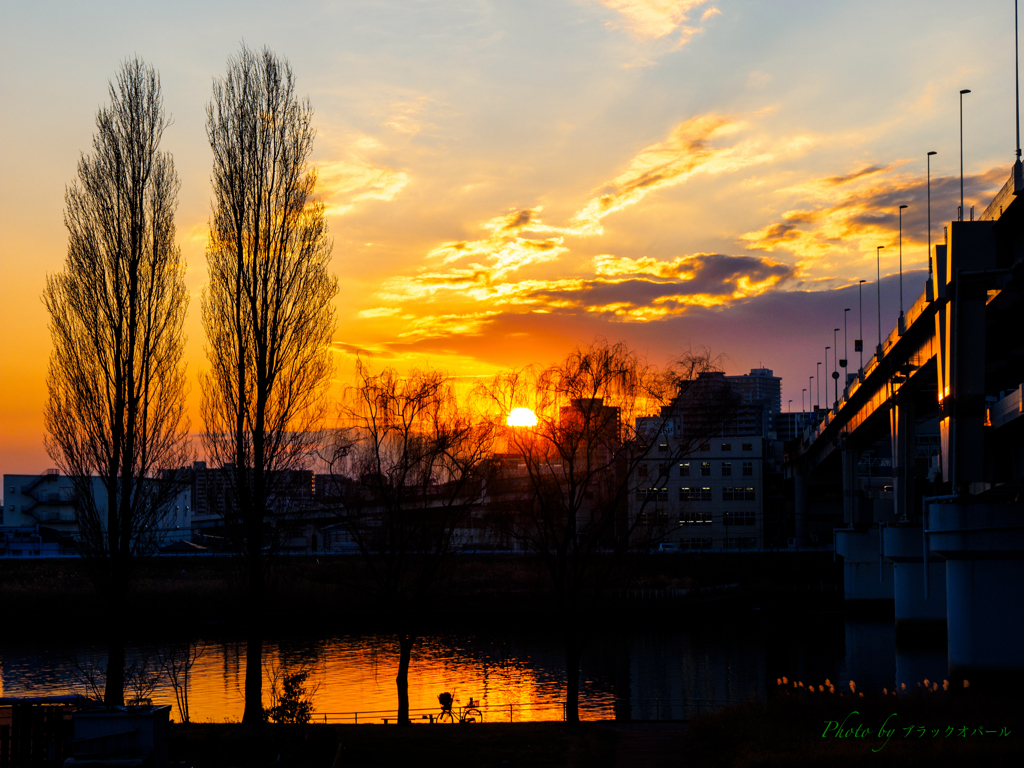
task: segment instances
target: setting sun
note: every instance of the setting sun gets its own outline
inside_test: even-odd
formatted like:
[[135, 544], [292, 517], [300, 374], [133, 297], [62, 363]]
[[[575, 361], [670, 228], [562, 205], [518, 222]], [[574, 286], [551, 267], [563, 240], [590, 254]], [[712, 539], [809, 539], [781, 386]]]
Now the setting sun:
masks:
[[529, 408], [515, 408], [510, 413], [506, 420], [508, 425], [514, 427], [529, 427], [536, 426], [537, 422], [537, 417]]

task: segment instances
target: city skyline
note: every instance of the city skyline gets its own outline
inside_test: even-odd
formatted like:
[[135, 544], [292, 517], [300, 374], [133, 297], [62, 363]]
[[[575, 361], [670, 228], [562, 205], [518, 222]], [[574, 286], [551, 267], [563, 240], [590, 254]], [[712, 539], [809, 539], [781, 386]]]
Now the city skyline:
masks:
[[[166, 21], [144, 7], [121, 19], [111, 3], [80, 17], [82, 9], [4, 8], [4, 88], [15, 107], [3, 124], [0, 255], [7, 318], [0, 333], [9, 375], [0, 387], [0, 456], [4, 472], [40, 472], [51, 463], [41, 445], [49, 339], [41, 294], [45, 276], [61, 270], [67, 246], [62, 200], [81, 152], [89, 152], [95, 117], [121, 62], [136, 53], [158, 69], [172, 118], [162, 148], [173, 153], [182, 184], [176, 221], [191, 302], [185, 327], [192, 431], [199, 430], [197, 372], [207, 367], [197, 302], [206, 279], [205, 245], [210, 207], [210, 154], [203, 123], [212, 82], [241, 44], [272, 49], [292, 62], [299, 93], [309, 95], [318, 133], [312, 158], [334, 243], [332, 272], [340, 278], [335, 381], [346, 382], [358, 351], [373, 365], [436, 365], [468, 379], [526, 363], [546, 364], [598, 335], [625, 340], [659, 364], [692, 345], [724, 355], [728, 373], [767, 366], [783, 378], [782, 402], [796, 401], [848, 306], [857, 329], [857, 279], [873, 283], [875, 246], [882, 245], [882, 335], [896, 326], [898, 205], [903, 204], [904, 303], [909, 307], [922, 291], [926, 262], [925, 152], [932, 150], [932, 240], [936, 243], [959, 202], [958, 90], [971, 87], [964, 111], [966, 203], [979, 213], [1006, 179], [1013, 159], [1013, 29], [1007, 3], [987, 3], [953, 24], [944, 4], [764, 7], [757, 3], [607, 0], [521, 7], [479, 2], [467, 10], [421, 4], [400, 17], [375, 5], [308, 6], [281, 25], [268, 4], [240, 22], [228, 10], [212, 9], [202, 33], [191, 35], [195, 13]], [[873, 289], [864, 304], [865, 349], [877, 333]]]

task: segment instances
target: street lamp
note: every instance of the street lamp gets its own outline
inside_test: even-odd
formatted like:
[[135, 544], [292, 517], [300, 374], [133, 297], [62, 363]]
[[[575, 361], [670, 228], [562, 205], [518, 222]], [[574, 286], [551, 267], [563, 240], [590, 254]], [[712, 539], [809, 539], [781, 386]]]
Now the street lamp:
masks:
[[900, 296], [900, 313], [898, 322], [899, 334], [902, 335], [904, 331], [905, 319], [904, 321], [903, 300], [902, 275], [902, 210], [909, 206], [902, 203], [899, 207], [899, 274]]
[[837, 338], [837, 334], [840, 329], [836, 328], [834, 331], [834, 344], [833, 348], [834, 352], [834, 370], [832, 376], [834, 380], [834, 390], [835, 394], [834, 403], [834, 408], [838, 406], [838, 383], [839, 375], [837, 367], [837, 361], [836, 359], [838, 355]]
[[808, 400], [808, 413], [811, 409], [810, 395], [813, 388], [814, 377], [813, 375], [809, 377]]
[[789, 413], [792, 413], [791, 407], [793, 400], [791, 399], [788, 400], [788, 405], [787, 409]]
[[1020, 129], [1020, 110], [1019, 87], [1019, 56], [1018, 33], [1017, 0], [1015, 0], [1015, 74], [1016, 96], [1016, 135], [1017, 141], [1016, 158], [1013, 171], [1014, 185], [1014, 193], [1019, 194], [1024, 191], [1024, 167], [1021, 160]]
[[821, 396], [820, 387], [820, 367], [822, 363], [818, 361], [816, 369], [816, 408], [820, 408], [820, 394]]
[[963, 166], [963, 110], [962, 106], [963, 102], [963, 95], [971, 93], [970, 89], [962, 89], [960, 92], [960, 177], [961, 199], [958, 220], [963, 222], [964, 202]]
[[802, 414], [807, 412], [804, 407], [804, 395], [807, 391], [806, 387], [801, 392], [801, 409]]
[[[852, 310], [849, 308], [844, 308], [844, 358], [840, 360], [840, 367], [847, 369], [848, 367], [848, 332], [847, 313]], [[845, 381], [844, 383], [844, 390], [845, 388]]]
[[880, 360], [882, 355], [881, 332], [880, 303], [880, 250], [886, 246], [878, 246], [876, 249], [876, 277], [877, 297], [878, 319], [878, 345], [876, 351], [876, 359]]
[[931, 226], [930, 203], [930, 157], [938, 153], [930, 150], [927, 154], [927, 196], [928, 236], [928, 254], [929, 276], [929, 281], [931, 281], [933, 271], [932, 266]]
[[868, 281], [861, 279], [858, 286], [859, 298], [859, 337], [855, 342], [855, 351], [860, 351], [860, 363], [859, 374], [863, 375], [863, 321], [862, 286]]
[[[827, 367], [827, 353], [831, 347], [826, 345], [825, 350], [825, 359], [824, 364], [826, 371], [826, 376], [828, 376]], [[827, 381], [826, 379], [825, 394], [825, 401], [827, 405]]]

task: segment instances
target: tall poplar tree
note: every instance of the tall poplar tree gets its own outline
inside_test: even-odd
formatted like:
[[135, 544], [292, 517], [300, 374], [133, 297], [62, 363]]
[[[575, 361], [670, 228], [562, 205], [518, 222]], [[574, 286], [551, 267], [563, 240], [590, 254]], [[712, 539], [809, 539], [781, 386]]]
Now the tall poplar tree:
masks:
[[243, 723], [256, 724], [262, 721], [262, 671], [263, 621], [268, 565], [273, 549], [267, 533], [273, 528], [274, 500], [290, 470], [302, 467], [315, 443], [324, 410], [323, 396], [331, 371], [329, 347], [334, 327], [333, 301], [338, 281], [328, 273], [331, 250], [322, 203], [312, 201], [317, 175], [306, 168], [314, 136], [310, 103], [297, 97], [290, 64], [266, 48], [257, 53], [245, 47], [229, 61], [226, 77], [216, 80], [207, 110], [207, 133], [213, 153], [213, 209], [207, 255], [209, 282], [201, 301], [210, 370], [201, 377], [204, 444], [209, 459], [230, 468], [232, 500], [225, 514], [226, 528], [241, 554], [246, 588], [247, 641]]
[[65, 223], [70, 236], [63, 272], [48, 277], [42, 298], [49, 312], [52, 349], [47, 380], [48, 398], [45, 414], [47, 452], [73, 482], [73, 503], [78, 529], [78, 545], [106, 607], [109, 655], [104, 697], [108, 706], [124, 705], [125, 661], [124, 615], [129, 588], [141, 558], [153, 551], [157, 527], [180, 489], [178, 482], [155, 480], [161, 469], [178, 467], [188, 461], [182, 329], [188, 301], [180, 250], [175, 244], [174, 215], [179, 184], [171, 155], [158, 149], [169, 120], [164, 113], [159, 79], [154, 69], [137, 58], [126, 62], [109, 90], [111, 104], [98, 110], [92, 154], [80, 157], [77, 178], [66, 190]]

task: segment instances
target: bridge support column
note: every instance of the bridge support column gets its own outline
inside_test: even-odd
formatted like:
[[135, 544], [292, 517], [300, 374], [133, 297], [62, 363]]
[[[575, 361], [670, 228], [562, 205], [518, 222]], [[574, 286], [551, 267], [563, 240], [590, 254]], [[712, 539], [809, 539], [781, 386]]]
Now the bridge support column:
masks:
[[794, 535], [797, 547], [806, 546], [807, 540], [806, 522], [808, 502], [807, 477], [805, 469], [798, 465], [794, 473], [794, 510], [795, 526]]
[[844, 563], [844, 599], [848, 602], [858, 601], [887, 602], [894, 599], [893, 576], [893, 563], [882, 558], [879, 527], [864, 531], [852, 529], [838, 529], [834, 531], [837, 556], [842, 556]]
[[904, 640], [911, 644], [917, 644], [917, 640], [944, 638], [947, 611], [945, 582], [946, 576], [945, 562], [938, 556], [930, 556], [928, 564], [928, 587], [926, 596], [924, 569], [924, 536], [922, 526], [907, 527], [886, 527], [883, 531], [884, 555], [893, 565], [895, 616], [898, 643]]
[[843, 512], [844, 523], [849, 527], [860, 522], [859, 493], [857, 471], [860, 456], [860, 452], [854, 446], [852, 441], [844, 440], [841, 453], [842, 465]]
[[890, 416], [892, 453], [894, 509], [897, 520], [904, 522], [914, 519], [916, 514], [913, 492], [914, 480], [913, 474], [916, 449], [916, 407], [911, 393], [903, 394], [901, 390], [893, 397], [894, 403]]
[[1024, 503], [997, 504], [957, 502], [930, 505], [928, 537], [930, 549], [946, 558], [946, 585], [949, 669], [951, 679], [989, 680], [1002, 685], [1011, 677], [1024, 678]]

